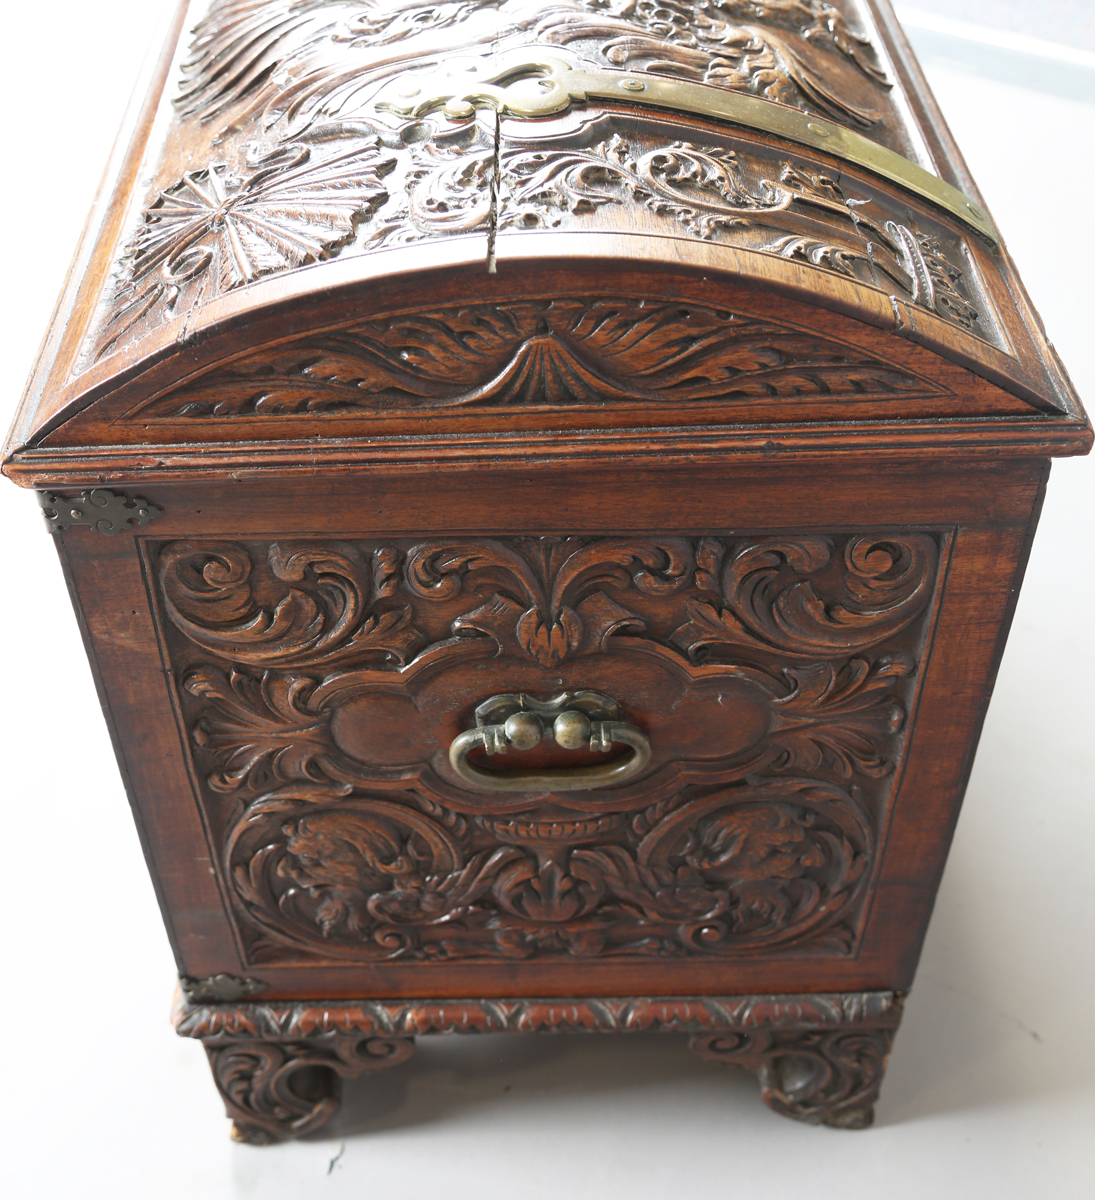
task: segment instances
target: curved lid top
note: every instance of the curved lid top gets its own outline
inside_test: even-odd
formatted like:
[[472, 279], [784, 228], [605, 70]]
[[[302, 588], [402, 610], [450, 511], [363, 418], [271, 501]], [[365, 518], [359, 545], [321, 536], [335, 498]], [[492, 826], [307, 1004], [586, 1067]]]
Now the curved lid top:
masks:
[[[883, 0], [187, 0], [175, 16], [166, 51], [148, 70], [148, 97], [132, 114], [8, 445], [6, 471], [26, 481], [76, 472], [73, 448], [203, 444], [203, 465], [217, 462], [212, 443], [287, 444], [299, 439], [469, 434], [560, 429], [780, 426], [863, 423], [935, 422], [940, 447], [983, 442], [985, 420], [1016, 453], [1071, 453], [1087, 448], [1091, 431]], [[126, 470], [121, 448], [105, 470]]]

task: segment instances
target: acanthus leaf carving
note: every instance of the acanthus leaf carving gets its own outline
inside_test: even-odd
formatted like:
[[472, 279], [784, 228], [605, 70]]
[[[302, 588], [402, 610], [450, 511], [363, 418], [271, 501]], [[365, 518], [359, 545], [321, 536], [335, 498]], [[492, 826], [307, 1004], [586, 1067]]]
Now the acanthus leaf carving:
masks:
[[554, 666], [571, 655], [601, 649], [607, 636], [622, 628], [643, 629], [642, 618], [624, 608], [603, 592], [605, 585], [657, 594], [687, 586], [691, 571], [691, 548], [685, 539], [663, 539], [657, 543], [625, 539], [599, 539], [593, 544], [581, 538], [517, 538], [508, 543], [488, 538], [473, 544], [444, 542], [419, 544], [407, 555], [406, 582], [413, 595], [449, 599], [464, 590], [491, 591], [487, 603], [459, 618], [452, 626], [455, 633], [477, 632], [495, 638], [501, 649], [515, 648], [546, 666]]
[[940, 385], [844, 343], [789, 326], [691, 303], [610, 298], [474, 305], [382, 318], [341, 330], [302, 338], [276, 350], [255, 352], [141, 408], [141, 419], [178, 416], [258, 416], [410, 408], [544, 405], [690, 403], [808, 397], [850, 399], [943, 395]]
[[[902, 534], [675, 538], [516, 537], [361, 543], [274, 543], [257, 550], [225, 543], [169, 543], [157, 558], [166, 612], [186, 642], [232, 661], [234, 644], [244, 648], [240, 666], [199, 663], [180, 673], [181, 692], [200, 706], [191, 726], [200, 772], [220, 814], [223, 875], [245, 918], [253, 962], [280, 962], [303, 955], [346, 960], [732, 955], [789, 947], [809, 953], [846, 954], [855, 944], [854, 915], [873, 857], [882, 796], [894, 767], [917, 665], [906, 630], [924, 617], [938, 568], [936, 535]], [[438, 774], [434, 759], [406, 763], [383, 741], [389, 728], [445, 746], [415, 690], [447, 670], [477, 669], [485, 654], [555, 672], [583, 672], [607, 650], [625, 671], [670, 672], [669, 707], [733, 704], [717, 744], [725, 758], [705, 763], [715, 745], [696, 744], [697, 762], [665, 760], [679, 775], [641, 775], [625, 794], [526, 800], [466, 796]], [[418, 640], [402, 658], [357, 635], [377, 605], [399, 612]], [[740, 720], [762, 722], [733, 749], [723, 741]]]
[[[337, 548], [271, 544], [267, 560], [275, 579], [308, 586], [292, 586], [272, 609], [256, 603], [249, 580], [253, 564], [245, 552], [232, 544], [178, 542], [161, 551], [158, 566], [163, 601], [171, 621], [197, 645], [238, 662], [254, 665], [274, 662], [283, 667], [306, 663], [332, 662], [350, 656], [374, 656], [382, 661], [402, 662], [422, 644], [422, 634], [412, 625], [410, 606], [376, 606], [370, 565]], [[382, 558], [376, 559], [385, 588], [391, 582]]]
[[547, 947], [580, 956], [639, 952], [664, 955], [741, 953], [791, 941], [804, 942], [836, 921], [862, 883], [872, 844], [868, 816], [852, 794], [832, 783], [801, 780], [764, 780], [698, 797], [665, 815], [638, 843], [569, 846], [566, 838], [549, 849], [533, 835], [530, 842], [467, 851], [432, 820], [412, 808], [368, 796], [326, 801], [275, 796], [260, 798], [238, 820], [226, 848], [226, 861], [237, 895], [255, 922], [275, 942], [363, 960], [481, 956], [526, 957]]
[[846, 546], [838, 599], [826, 600], [818, 591], [813, 578], [831, 563], [835, 546], [830, 538], [805, 538], [783, 544], [770, 540], [743, 543], [722, 563], [720, 603], [697, 598], [688, 603], [689, 622], [673, 633], [672, 640], [693, 659], [723, 647], [775, 650], [797, 657], [828, 656], [853, 653], [894, 634], [917, 618], [931, 594], [935, 548], [931, 535], [908, 534], [894, 541], [864, 537], [851, 538]]

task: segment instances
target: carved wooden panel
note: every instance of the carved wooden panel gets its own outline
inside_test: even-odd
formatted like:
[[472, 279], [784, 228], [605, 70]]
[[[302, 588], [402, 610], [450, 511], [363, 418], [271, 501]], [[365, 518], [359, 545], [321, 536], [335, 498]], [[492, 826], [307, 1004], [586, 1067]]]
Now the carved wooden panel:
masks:
[[761, 135], [645, 109], [579, 106], [560, 119], [497, 121], [491, 112], [406, 119], [391, 109], [390, 90], [408, 89], [453, 61], [487, 69], [514, 48], [565, 55], [572, 65], [646, 71], [747, 92], [845, 122], [909, 155], [914, 150], [893, 136], [901, 124], [884, 101], [889, 86], [879, 56], [840, 6], [819, 0], [617, 3], [594, 0], [508, 0], [502, 3], [312, 0], [224, 0], [199, 24], [178, 85], [167, 142], [141, 211], [132, 221], [81, 361], [84, 367], [244, 285], [339, 255], [354, 255], [432, 238], [479, 233], [494, 241], [530, 229], [596, 229], [712, 240], [842, 275], [933, 312], [960, 329], [1006, 348], [960, 227], [908, 195], [895, 200], [879, 183], [851, 176], [811, 151], [775, 151]]
[[572, 132], [547, 135], [532, 122], [509, 122], [500, 135], [481, 121], [456, 129], [437, 118], [388, 129], [378, 114], [324, 130], [322, 142], [251, 143], [231, 166], [222, 147], [206, 166], [186, 172], [155, 196], [125, 251], [94, 354], [100, 358], [132, 335], [177, 318], [246, 283], [342, 253], [356, 254], [427, 239], [479, 232], [493, 237], [528, 229], [616, 229], [710, 240], [819, 268], [885, 291], [987, 341], [1000, 342], [996, 319], [960, 233], [922, 205], [896, 201], [877, 186], [831, 173], [804, 154], [774, 151], [729, 130], [698, 131], [686, 122], [627, 114], [627, 119], [594, 111], [575, 116]]
[[448, 408], [604, 405], [608, 403], [678, 405], [700, 402], [815, 398], [856, 401], [955, 397], [945, 386], [851, 345], [817, 332], [684, 301], [673, 303], [608, 297], [468, 305], [378, 318], [256, 350], [138, 408], [130, 419], [257, 416]]
[[878, 124], [889, 83], [880, 55], [855, 19], [847, 19], [844, 0], [719, 0], [703, 5], [681, 0], [375, 0], [217, 0], [196, 28], [174, 106], [182, 117], [217, 123], [244, 106], [268, 125], [287, 119], [296, 129], [357, 106], [385, 80], [442, 52], [501, 53], [528, 44], [569, 50], [591, 65], [673, 76], [751, 93], [867, 129]]
[[[946, 538], [927, 532], [753, 537], [539, 537], [285, 543], [145, 542], [162, 614], [162, 629], [217, 867], [234, 910], [247, 962], [572, 958], [705, 957], [780, 952], [849, 954], [906, 737]], [[608, 694], [653, 743], [649, 767], [625, 786], [577, 792], [482, 792], [466, 786], [449, 765], [446, 749], [492, 693], [552, 694], [580, 688]], [[510, 752], [503, 767], [559, 767], [561, 749]]]

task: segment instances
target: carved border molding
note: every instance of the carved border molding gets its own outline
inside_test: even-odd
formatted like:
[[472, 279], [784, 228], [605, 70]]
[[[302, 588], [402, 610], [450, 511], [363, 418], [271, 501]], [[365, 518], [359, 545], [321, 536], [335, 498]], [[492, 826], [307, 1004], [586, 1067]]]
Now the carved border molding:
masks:
[[[870, 1124], [893, 1036], [900, 1022], [903, 997], [891, 991], [872, 992], [690, 997], [317, 1001], [200, 1005], [177, 999], [173, 1020], [178, 1035], [202, 1040], [237, 1140], [261, 1145], [315, 1131], [333, 1116], [340, 1104], [339, 1081], [405, 1061], [413, 1051], [413, 1038], [425, 1034], [504, 1032], [672, 1032], [692, 1034], [689, 1049], [705, 1060], [756, 1071], [763, 1101], [777, 1113], [812, 1124], [861, 1129]], [[291, 1076], [304, 1068], [309, 1070], [308, 1094], [291, 1088]]]

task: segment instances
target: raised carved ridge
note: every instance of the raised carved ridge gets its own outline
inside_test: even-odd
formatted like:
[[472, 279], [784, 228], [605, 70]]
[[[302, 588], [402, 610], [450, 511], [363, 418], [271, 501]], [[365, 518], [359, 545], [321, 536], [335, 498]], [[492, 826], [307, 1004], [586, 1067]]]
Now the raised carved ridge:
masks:
[[442, 407], [599, 405], [604, 403], [677, 404], [809, 397], [856, 400], [947, 394], [940, 385], [848, 345], [788, 326], [694, 304], [603, 298], [481, 304], [378, 319], [249, 354], [139, 409], [139, 418], [269, 415]]
[[[287, 955], [346, 960], [733, 955], [785, 949], [842, 954], [854, 945], [854, 916], [869, 873], [918, 665], [915, 652], [935, 585], [939, 549], [933, 534], [805, 538], [532, 538], [267, 545], [263, 561], [243, 545], [173, 542], [159, 550], [157, 568], [165, 614], [184, 639], [173, 654], [221, 869], [250, 939], [252, 962], [283, 962]], [[526, 692], [548, 670], [587, 687], [609, 657], [622, 664], [653, 707], [623, 714], [651, 736], [654, 759], [626, 788], [541, 797], [470, 791], [448, 764], [447, 743], [467, 725], [465, 690], [483, 687], [476, 665], [492, 659]], [[689, 752], [671, 750], [695, 720], [711, 731]]]
[[469, 999], [423, 999], [248, 1002], [240, 1005], [179, 1003], [171, 1016], [178, 1036], [245, 1041], [283, 1040], [296, 1041], [333, 1034], [364, 1038], [413, 1037], [430, 1034], [508, 1032], [697, 1032], [727, 1030], [839, 1028], [871, 1024], [897, 1025], [902, 1000], [892, 991], [672, 997], [584, 997]]

